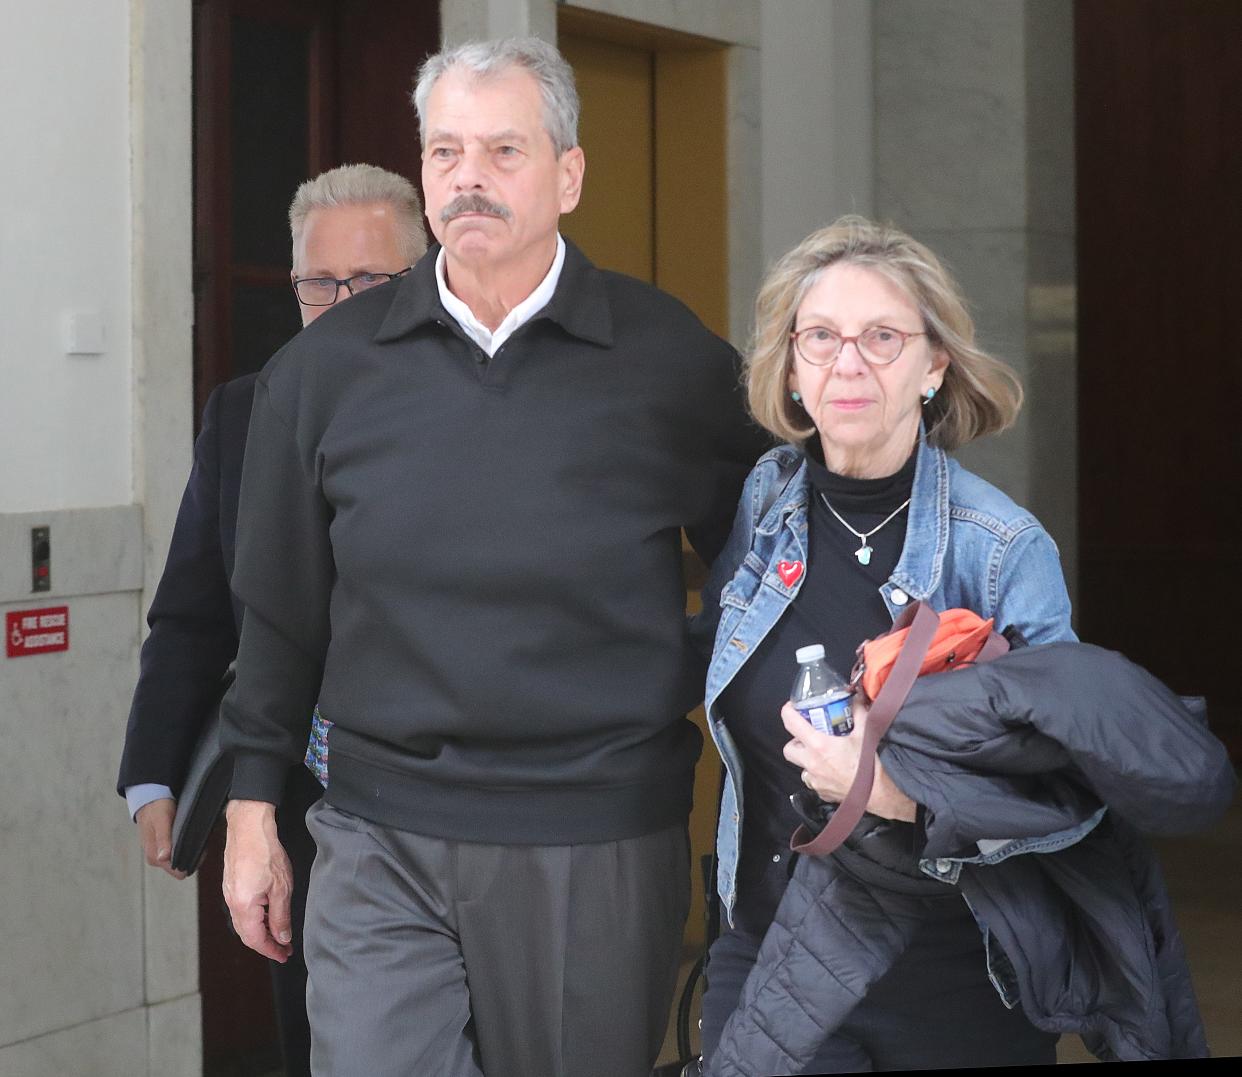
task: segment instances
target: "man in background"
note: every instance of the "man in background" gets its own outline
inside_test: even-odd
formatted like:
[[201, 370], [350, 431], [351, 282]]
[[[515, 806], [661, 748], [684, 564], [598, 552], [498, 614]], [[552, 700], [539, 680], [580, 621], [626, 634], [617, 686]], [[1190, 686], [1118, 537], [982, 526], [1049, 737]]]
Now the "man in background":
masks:
[[[185, 876], [171, 867], [172, 831], [177, 796], [188, 769], [192, 751], [222, 687], [222, 679], [237, 653], [243, 608], [228, 586], [234, 560], [241, 471], [256, 377], [250, 373], [217, 387], [208, 398], [194, 452], [194, 463], [177, 518], [166, 565], [147, 617], [151, 631], [141, 651], [140, 675], [132, 703], [118, 785], [136, 822], [146, 863], [179, 879]], [[349, 297], [402, 275], [427, 249], [421, 204], [415, 188], [405, 178], [371, 165], [354, 164], [328, 171], [300, 185], [289, 210], [292, 245], [292, 282], [304, 327]], [[289, 962], [271, 964], [282, 1052], [287, 1077], [308, 1076], [310, 1043], [305, 1008], [306, 970], [300, 943], [301, 921], [314, 846], [305, 826], [304, 815], [323, 790], [311, 771], [297, 764], [290, 769], [279, 815], [281, 837], [291, 856], [296, 884], [293, 917], [296, 946]]]

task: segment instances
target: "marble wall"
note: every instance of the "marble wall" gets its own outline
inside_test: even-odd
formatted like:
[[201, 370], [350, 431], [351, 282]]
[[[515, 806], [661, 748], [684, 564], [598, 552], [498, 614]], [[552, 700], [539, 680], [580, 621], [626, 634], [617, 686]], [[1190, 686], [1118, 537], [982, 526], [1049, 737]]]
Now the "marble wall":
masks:
[[182, 999], [144, 1009], [134, 1009], [0, 1048], [0, 1072], [7, 1077], [62, 1077], [82, 1075], [93, 1077], [199, 1077], [202, 1071], [197, 999]]
[[[63, 652], [0, 659], [0, 743], [7, 745], [5, 777], [0, 794], [0, 1073], [16, 1077], [87, 1073], [98, 1075], [197, 1073], [199, 1046], [195, 888], [152, 873], [143, 866], [134, 828], [114, 787], [138, 653], [143, 559], [142, 512], [136, 505], [0, 516], [0, 613], [61, 605], [69, 610], [69, 649]], [[50, 527], [53, 590], [32, 596], [29, 576], [30, 528]]]
[[871, 0], [787, 0], [762, 6], [762, 170], [763, 256], [766, 264], [790, 249], [815, 229], [846, 213], [871, 214], [874, 200], [873, 99]]
[[132, 155], [131, 159], [132, 331], [133, 376], [131, 384], [133, 500], [143, 506], [144, 591], [149, 602], [163, 567], [184, 484], [190, 468], [193, 421], [193, 331], [191, 85], [192, 45], [190, 0], [134, 0], [132, 7], [130, 102]]
[[[126, 709], [137, 652], [137, 594], [131, 592], [77, 597], [58, 593], [47, 601], [69, 607], [70, 645], [68, 652], [2, 659], [5, 704], [0, 714], [0, 740], [10, 748], [0, 793], [0, 832], [5, 837], [1, 871], [5, 898], [0, 907], [0, 1044], [12, 1043], [140, 1006], [143, 1000], [141, 880], [134, 831], [112, 786], [124, 729], [115, 717]], [[24, 603], [4, 605], [3, 611], [30, 607]]]
[[[130, 324], [129, 233], [129, 0], [99, 0], [85, 5], [51, 0], [40, 4], [5, 5], [5, 30], [0, 42], [0, 140], [0, 185], [6, 209], [0, 216], [0, 293], [4, 298], [4, 331], [0, 338], [0, 512], [115, 504], [129, 500], [131, 483], [129, 447]], [[93, 327], [81, 334], [66, 332], [78, 320]]]
[[1027, 390], [1027, 402], [1016, 429], [962, 449], [961, 460], [1033, 510], [1056, 539], [1073, 593], [1077, 554], [1076, 395], [1074, 320], [1074, 228], [1072, 6], [1070, 0], [876, 0], [873, 21], [874, 47], [875, 212], [924, 240], [951, 266], [971, 303], [983, 345], [1015, 367]]
[[[53, 54], [58, 77], [8, 118], [24, 165], [0, 175], [4, 196], [25, 210], [4, 224], [2, 246], [22, 249], [21, 280], [5, 290], [13, 301], [3, 351], [5, 469], [0, 469], [0, 614], [51, 605], [69, 608], [69, 651], [0, 659], [0, 741], [6, 748], [0, 803], [0, 1072], [6, 1076], [187, 1077], [201, 1072], [196, 888], [146, 868], [123, 801], [114, 788], [147, 604], [162, 565], [190, 456], [192, 307], [190, 142], [191, 0], [108, 0], [88, 17], [60, 1], [25, 7], [0, 56], [0, 76], [38, 85]], [[48, 302], [97, 307], [105, 316], [105, 350], [100, 356], [66, 356]], [[51, 592], [31, 594], [31, 527], [51, 527]], [[66, 287], [47, 290], [67, 272]], [[39, 294], [25, 303], [24, 284]]]

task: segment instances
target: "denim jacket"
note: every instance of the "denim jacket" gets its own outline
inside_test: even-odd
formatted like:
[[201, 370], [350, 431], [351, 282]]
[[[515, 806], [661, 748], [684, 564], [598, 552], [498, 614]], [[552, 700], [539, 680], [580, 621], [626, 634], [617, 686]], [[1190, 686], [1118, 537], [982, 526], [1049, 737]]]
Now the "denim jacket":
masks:
[[[1070, 606], [1055, 544], [1033, 515], [926, 441], [920, 439], [904, 548], [892, 574], [879, 590], [894, 619], [909, 602], [923, 599], [939, 610], [962, 607], [995, 619], [998, 628], [1015, 625], [1031, 645], [1076, 638], [1070, 625]], [[761, 518], [757, 518], [785, 466], [800, 454], [793, 446], [783, 444], [761, 458], [746, 481], [731, 535], [703, 590], [704, 608], [695, 630], [702, 637], [715, 629], [705, 697], [709, 729], [727, 769], [718, 828], [718, 888], [730, 924], [735, 901], [742, 818], [742, 760], [717, 707], [721, 694], [798, 593], [807, 571], [809, 482], [805, 461]], [[1077, 841], [1099, 821], [1099, 814], [1074, 830], [1038, 838], [985, 842], [971, 862], [991, 863], [1021, 852], [1048, 851]], [[938, 859], [919, 863], [924, 873], [949, 883], [956, 882], [963, 861]], [[804, 565], [801, 573], [788, 571], [796, 561]], [[788, 585], [777, 568], [784, 562]]]

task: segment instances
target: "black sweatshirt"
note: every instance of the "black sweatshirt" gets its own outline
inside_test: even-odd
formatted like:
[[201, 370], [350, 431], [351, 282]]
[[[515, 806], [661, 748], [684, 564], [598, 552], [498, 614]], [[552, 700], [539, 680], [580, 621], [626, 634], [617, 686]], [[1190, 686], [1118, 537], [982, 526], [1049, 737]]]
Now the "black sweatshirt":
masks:
[[448, 839], [547, 844], [616, 840], [655, 831], [685, 818], [701, 738], [684, 716], [702, 697], [702, 671], [686, 638], [679, 527], [709, 562], [724, 543], [744, 477], [766, 441], [744, 418], [734, 353], [677, 301], [640, 281], [596, 269], [571, 244], [553, 300], [488, 359], [440, 305], [434, 278], [434, 247], [402, 281], [366, 292], [318, 319], [271, 360], [258, 379], [244, 468], [234, 588], [246, 607], [235, 682], [224, 703], [225, 743], [235, 751], [234, 798], [278, 801], [287, 764], [304, 753], [313, 704], [331, 721], [329, 803], [375, 822]]

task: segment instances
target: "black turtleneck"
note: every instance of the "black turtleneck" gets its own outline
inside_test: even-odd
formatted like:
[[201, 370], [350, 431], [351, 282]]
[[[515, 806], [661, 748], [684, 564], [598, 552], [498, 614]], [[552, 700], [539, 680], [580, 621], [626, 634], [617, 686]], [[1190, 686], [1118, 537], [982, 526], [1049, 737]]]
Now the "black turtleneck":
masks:
[[904, 544], [908, 508], [903, 509], [866, 541], [873, 549], [867, 566], [855, 557], [862, 541], [833, 516], [827, 503], [857, 532], [867, 533], [879, 525], [911, 496], [916, 458], [914, 453], [896, 474], [879, 479], [856, 479], [835, 474], [825, 467], [818, 439], [812, 438], [805, 445], [810, 484], [808, 563], [800, 592], [720, 697], [721, 712], [742, 756], [744, 771], [744, 813], [736, 921], [750, 931], [761, 934], [770, 923], [789, 877], [789, 836], [799, 821], [787, 798], [802, 789], [799, 770], [784, 760], [782, 749], [789, 738], [780, 719], [780, 708], [788, 698], [797, 668], [794, 651], [807, 644], [823, 643], [828, 664], [847, 679], [859, 644], [888, 630], [892, 623], [879, 589], [895, 568]]

